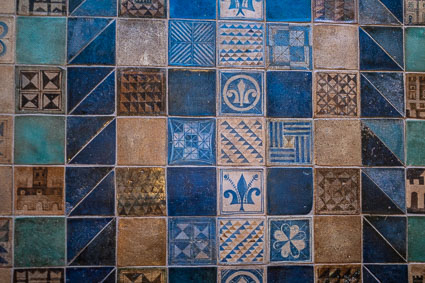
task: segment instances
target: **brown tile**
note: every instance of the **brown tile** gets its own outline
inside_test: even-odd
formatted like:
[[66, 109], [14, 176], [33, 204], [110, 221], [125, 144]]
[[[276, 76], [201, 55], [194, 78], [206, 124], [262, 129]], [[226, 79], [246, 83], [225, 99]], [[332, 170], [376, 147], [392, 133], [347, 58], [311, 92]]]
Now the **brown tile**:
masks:
[[12, 270], [9, 268], [0, 268], [0, 282], [11, 282], [11, 274]]
[[5, 14], [14, 14], [16, 10], [15, 6], [16, 0], [4, 0], [0, 1], [0, 11]]
[[165, 173], [165, 169], [161, 168], [116, 168], [116, 175], [117, 199], [117, 211], [120, 216], [162, 216], [166, 215]]
[[347, 282], [352, 283], [362, 283], [361, 269], [361, 265], [320, 265], [315, 267], [316, 272], [316, 283], [345, 283]]
[[[13, 232], [12, 234], [13, 228], [13, 222], [12, 218], [0, 218], [0, 251], [1, 249], [0, 258], [0, 267], [7, 267], [12, 266], [12, 252], [13, 238], [12, 239]], [[0, 272], [0, 280], [1, 278], [2, 274]], [[1, 282], [6, 282], [4, 281], [0, 281]]]
[[360, 169], [336, 168], [317, 168], [315, 171], [315, 208], [316, 214], [359, 214], [360, 210]]
[[409, 264], [409, 283], [420, 283], [424, 282], [425, 276], [425, 264]]
[[118, 283], [128, 283], [135, 282], [146, 283], [150, 282], [155, 283], [167, 283], [166, 269], [162, 268], [120, 268], [118, 274]]
[[14, 175], [15, 177], [15, 214], [20, 215], [64, 215], [64, 167], [15, 167]]
[[0, 164], [10, 164], [12, 161], [12, 155], [13, 133], [13, 117], [11, 116], [0, 116], [0, 128], [2, 129], [0, 132]]
[[315, 161], [317, 165], [333, 165], [338, 166], [357, 165], [361, 165], [361, 139], [360, 122], [357, 120], [316, 120], [314, 123], [315, 127], [314, 132], [314, 151]]
[[406, 117], [409, 118], [425, 119], [425, 98], [423, 95], [425, 91], [425, 74], [415, 74], [411, 73], [406, 75]]
[[313, 52], [315, 68], [332, 69], [358, 69], [358, 34], [357, 27], [353, 25], [315, 25], [313, 31]]
[[119, 220], [118, 235], [118, 266], [154, 266], [165, 265], [166, 259], [166, 224], [165, 219], [153, 218], [122, 218]]
[[0, 167], [0, 184], [1, 182], [0, 189], [0, 215], [11, 215], [12, 213], [12, 201], [13, 187], [12, 189], [13, 178], [12, 167], [2, 167], [4, 166]]
[[117, 157], [119, 165], [166, 165], [166, 119], [123, 118], [117, 119], [117, 134], [118, 148]]
[[0, 102], [1, 100], [0, 107], [0, 113], [14, 113], [15, 109], [15, 91], [14, 93], [15, 85], [15, 75], [13, 66], [3, 65], [5, 66], [0, 66]]
[[361, 216], [316, 216], [314, 219], [314, 245], [315, 263], [356, 263], [361, 261]]

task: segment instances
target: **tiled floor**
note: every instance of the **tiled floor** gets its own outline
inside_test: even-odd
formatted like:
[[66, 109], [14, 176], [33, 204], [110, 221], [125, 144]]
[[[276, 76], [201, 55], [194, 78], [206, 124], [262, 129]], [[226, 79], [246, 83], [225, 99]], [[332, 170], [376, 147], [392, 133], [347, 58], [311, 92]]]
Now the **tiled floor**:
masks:
[[114, 283], [425, 283], [425, 0], [0, 0], [0, 283]]

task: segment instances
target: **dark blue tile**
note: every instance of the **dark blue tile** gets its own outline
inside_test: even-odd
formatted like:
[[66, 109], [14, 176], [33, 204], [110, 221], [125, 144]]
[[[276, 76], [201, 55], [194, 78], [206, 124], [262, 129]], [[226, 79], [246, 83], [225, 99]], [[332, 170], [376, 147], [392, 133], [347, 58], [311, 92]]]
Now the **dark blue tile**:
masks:
[[310, 22], [311, 18], [311, 0], [300, 0], [296, 1], [288, 0], [266, 0], [266, 17], [268, 21], [276, 21], [299, 22]]
[[116, 226], [116, 222], [114, 218], [69, 218], [67, 221], [67, 259], [68, 265], [78, 266], [115, 265]]
[[110, 216], [114, 215], [115, 201], [114, 172], [111, 167], [66, 167], [66, 213], [70, 216], [93, 215], [99, 215]]
[[267, 283], [281, 283], [283, 282], [288, 283], [314, 283], [314, 273], [313, 266], [298, 266], [292, 265], [294, 266], [267, 266]]
[[261, 283], [265, 282], [265, 279], [264, 270], [261, 268], [256, 269], [252, 268], [223, 268], [219, 270], [220, 274], [220, 278], [219, 283], [228, 283], [232, 282], [249, 283]]
[[117, 12], [117, 5], [116, 0], [69, 0], [69, 12], [70, 16], [103, 16], [108, 17], [106, 16], [112, 17], [116, 16]]
[[216, 175], [216, 168], [168, 168], [167, 173], [167, 184], [168, 214], [171, 216], [205, 216], [209, 215], [214, 216], [216, 215], [217, 198]]
[[169, 0], [170, 10], [170, 18], [191, 19], [216, 19], [216, 0]]
[[401, 263], [406, 262], [406, 230], [407, 224], [406, 217], [386, 216], [365, 216], [363, 219], [363, 261], [367, 263]]
[[169, 115], [182, 116], [215, 116], [216, 110], [216, 73], [212, 70], [169, 70], [168, 87], [168, 95], [169, 101], [168, 105], [169, 111]]
[[[392, 283], [409, 283], [408, 276], [408, 269], [407, 265], [364, 265], [363, 270], [363, 283], [375, 283], [379, 282]], [[415, 281], [412, 282], [415, 283]]]
[[397, 25], [401, 25], [403, 22], [403, 0], [359, 0], [359, 23], [363, 25], [364, 24], [378, 24]]
[[275, 72], [267, 72], [267, 116], [270, 117], [306, 118], [312, 118], [312, 77], [311, 72], [279, 71]]
[[67, 90], [68, 94], [68, 98], [67, 102], [68, 106], [68, 114], [83, 115], [87, 114], [98, 115], [104, 115], [113, 114], [115, 111], [115, 73], [113, 68], [105, 67], [68, 67], [68, 86]]
[[86, 64], [109, 65], [115, 65], [115, 46], [116, 24], [114, 19], [100, 18], [68, 18], [68, 45], [67, 60], [69, 64]]
[[267, 207], [269, 215], [296, 215], [307, 214], [311, 212], [313, 201], [313, 173], [311, 168], [269, 168], [267, 174]]
[[193, 268], [169, 268], [169, 283], [201, 283], [199, 282], [206, 283], [217, 283], [217, 267], [195, 267]]
[[112, 267], [92, 267], [88, 268], [66, 268], [66, 283], [91, 283], [98, 282], [111, 283], [115, 282], [115, 269]]

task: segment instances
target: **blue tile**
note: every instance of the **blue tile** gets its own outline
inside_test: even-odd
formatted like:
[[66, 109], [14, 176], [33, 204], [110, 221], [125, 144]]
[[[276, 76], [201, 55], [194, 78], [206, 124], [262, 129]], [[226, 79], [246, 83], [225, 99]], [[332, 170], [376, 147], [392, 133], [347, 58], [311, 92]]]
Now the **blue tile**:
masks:
[[216, 112], [216, 73], [212, 70], [188, 70], [170, 69], [168, 73], [168, 97], [169, 101], [168, 103], [169, 115], [178, 116], [215, 116]]
[[199, 216], [216, 215], [217, 198], [216, 175], [216, 168], [168, 168], [167, 173], [167, 184], [168, 214], [171, 216], [190, 216], [195, 215]]
[[116, 24], [114, 19], [100, 18], [68, 18], [68, 45], [67, 58], [68, 64], [85, 64], [108, 65], [115, 65], [115, 48]]
[[220, 94], [219, 99], [220, 115], [234, 115], [238, 116], [243, 115], [264, 115], [264, 73], [260, 71], [251, 71], [247, 72], [233, 71], [220, 71]]
[[170, 18], [191, 19], [216, 19], [216, 0], [169, 0], [170, 10]]
[[363, 25], [364, 24], [375, 24], [398, 25], [402, 25], [403, 21], [403, 0], [359, 0], [359, 23]]
[[269, 215], [298, 215], [309, 214], [312, 209], [313, 201], [313, 172], [311, 168], [270, 168], [267, 172], [267, 209]]
[[71, 164], [98, 164], [111, 165], [115, 164], [116, 132], [116, 123], [114, 117], [68, 117], [67, 122], [67, 161]]
[[220, 269], [220, 278], [219, 282], [222, 283], [238, 282], [243, 283], [261, 283], [265, 282], [265, 279], [264, 270], [259, 268], [258, 269], [250, 268], [222, 268], [224, 269]]
[[171, 165], [214, 165], [216, 160], [215, 155], [215, 119], [184, 119], [170, 118], [168, 122], [168, 163]]
[[171, 21], [170, 19], [169, 24], [168, 51], [169, 65], [178, 66], [215, 66], [215, 54], [216, 48], [215, 44], [216, 34], [215, 22], [199, 21]]
[[409, 282], [408, 277], [408, 265], [381, 265], [375, 264], [373, 265], [363, 265], [363, 283], [374, 283], [378, 282], [393, 283], [405, 283]]
[[68, 216], [97, 215], [110, 216], [114, 215], [115, 209], [115, 199], [114, 172], [111, 167], [66, 167], [66, 213]]
[[116, 222], [114, 218], [69, 218], [67, 221], [67, 259], [68, 265], [78, 266], [115, 265], [116, 226]]
[[217, 267], [195, 267], [193, 268], [169, 268], [169, 283], [183, 283], [181, 282], [190, 283], [200, 283], [198, 282], [207, 283], [217, 283]]
[[116, 0], [69, 0], [69, 10], [70, 16], [98, 16], [113, 17], [117, 15], [117, 5]]
[[112, 267], [92, 267], [88, 268], [66, 268], [66, 283], [73, 283], [77, 282], [82, 283], [91, 283], [95, 282], [114, 283], [115, 281], [115, 269]]
[[113, 68], [105, 67], [68, 67], [68, 98], [67, 102], [68, 106], [68, 114], [81, 115], [104, 115], [113, 114], [115, 111], [115, 72]]
[[363, 219], [363, 261], [366, 263], [401, 263], [406, 262], [406, 230], [407, 224], [406, 217], [384, 216], [365, 216]]
[[269, 241], [270, 261], [275, 262], [300, 262], [311, 261], [311, 249], [312, 245], [311, 240], [311, 219], [307, 218], [300, 219], [292, 218], [283, 219], [275, 218], [269, 218]]
[[[169, 265], [211, 265], [216, 263], [216, 222], [214, 217], [206, 218], [198, 218], [169, 218], [168, 230], [169, 244], [168, 242], [169, 251], [168, 255], [169, 259]], [[171, 272], [170, 271], [170, 282], [189, 282], [185, 280], [181, 281], [176, 280], [181, 276], [172, 279]], [[205, 282], [203, 281], [193, 281], [196, 282]], [[199, 278], [196, 275], [195, 278]], [[188, 277], [187, 280], [192, 277]]]
[[297, 22], [311, 22], [311, 0], [300, 0], [296, 1], [288, 0], [266, 0], [266, 15], [267, 21], [274, 21]]
[[276, 72], [267, 72], [267, 116], [269, 117], [308, 118], [312, 118], [312, 76], [311, 72], [274, 71]]
[[264, 8], [264, 4], [265, 0], [246, 0], [242, 1], [238, 0], [219, 0], [219, 19], [235, 19], [243, 20], [247, 19], [252, 20], [263, 20], [264, 15], [263, 14]]
[[314, 271], [313, 266], [299, 266], [294, 265], [290, 266], [267, 266], [267, 279], [268, 283], [282, 283], [282, 279], [284, 279], [286, 283], [314, 283]]

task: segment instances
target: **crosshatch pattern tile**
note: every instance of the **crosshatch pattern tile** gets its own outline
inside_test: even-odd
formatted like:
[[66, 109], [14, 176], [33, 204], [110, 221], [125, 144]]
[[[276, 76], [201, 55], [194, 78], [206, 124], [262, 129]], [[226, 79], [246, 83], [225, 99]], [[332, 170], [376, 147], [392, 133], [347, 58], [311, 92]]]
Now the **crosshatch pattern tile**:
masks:
[[425, 283], [425, 0], [0, 0], [0, 282], [33, 283], [404, 283]]

